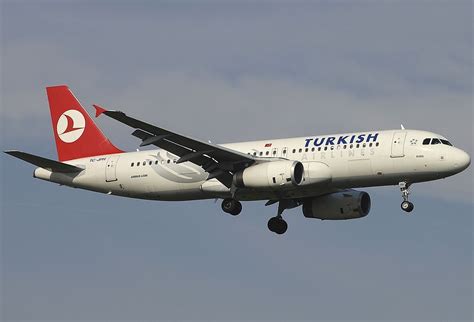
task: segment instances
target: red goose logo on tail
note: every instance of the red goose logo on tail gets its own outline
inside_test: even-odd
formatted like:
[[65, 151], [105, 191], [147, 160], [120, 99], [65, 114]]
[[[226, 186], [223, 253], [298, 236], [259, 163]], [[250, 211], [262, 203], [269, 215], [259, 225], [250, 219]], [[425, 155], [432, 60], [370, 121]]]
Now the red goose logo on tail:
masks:
[[56, 128], [58, 136], [62, 141], [66, 143], [70, 143], [74, 142], [80, 138], [83, 133], [85, 129], [85, 119], [81, 112], [72, 109], [65, 112], [59, 117]]

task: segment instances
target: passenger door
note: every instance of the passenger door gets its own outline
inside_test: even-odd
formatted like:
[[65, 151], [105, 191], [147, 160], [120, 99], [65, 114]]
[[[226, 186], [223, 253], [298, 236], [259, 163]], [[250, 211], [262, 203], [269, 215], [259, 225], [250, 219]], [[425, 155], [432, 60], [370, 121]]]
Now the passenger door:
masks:
[[392, 140], [391, 153], [391, 157], [394, 158], [403, 157], [405, 156], [404, 152], [405, 140], [407, 133], [406, 131], [399, 131], [394, 133]]

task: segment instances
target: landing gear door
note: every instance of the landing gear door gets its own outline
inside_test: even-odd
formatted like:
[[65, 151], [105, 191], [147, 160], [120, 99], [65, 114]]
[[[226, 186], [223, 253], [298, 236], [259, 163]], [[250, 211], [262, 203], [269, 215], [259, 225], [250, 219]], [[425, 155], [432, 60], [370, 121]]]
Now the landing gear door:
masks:
[[405, 140], [407, 133], [406, 131], [399, 131], [394, 133], [392, 140], [391, 153], [391, 157], [394, 158], [403, 157], [405, 156], [404, 152]]
[[119, 157], [120, 156], [115, 155], [111, 155], [113, 156], [109, 156], [106, 163], [105, 174], [106, 178], [106, 182], [111, 182], [116, 181], [118, 180], [116, 174], [117, 165]]

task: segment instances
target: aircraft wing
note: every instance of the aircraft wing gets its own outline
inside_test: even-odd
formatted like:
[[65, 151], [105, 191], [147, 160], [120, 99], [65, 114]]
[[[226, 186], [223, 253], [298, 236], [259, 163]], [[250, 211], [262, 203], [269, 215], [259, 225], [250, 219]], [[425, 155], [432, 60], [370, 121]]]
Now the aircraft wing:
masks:
[[231, 187], [232, 183], [233, 174], [255, 163], [256, 159], [249, 155], [217, 145], [196, 139], [170, 131], [131, 117], [120, 111], [109, 111], [97, 105], [93, 105], [96, 110], [96, 117], [103, 114], [129, 126], [136, 129], [132, 135], [142, 140], [141, 146], [154, 145], [180, 157], [176, 163], [180, 163], [188, 161], [200, 166], [209, 174], [208, 180], [215, 178], [229, 188]]

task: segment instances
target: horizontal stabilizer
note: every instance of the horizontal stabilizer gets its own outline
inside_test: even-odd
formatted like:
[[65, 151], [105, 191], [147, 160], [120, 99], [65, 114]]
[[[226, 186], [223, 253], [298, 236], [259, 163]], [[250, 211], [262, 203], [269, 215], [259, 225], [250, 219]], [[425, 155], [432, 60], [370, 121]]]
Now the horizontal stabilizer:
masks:
[[6, 153], [27, 162], [37, 166], [48, 170], [53, 172], [70, 173], [74, 173], [83, 171], [84, 169], [71, 165], [42, 157], [23, 152], [14, 150], [9, 151], [3, 151]]

